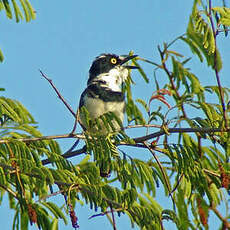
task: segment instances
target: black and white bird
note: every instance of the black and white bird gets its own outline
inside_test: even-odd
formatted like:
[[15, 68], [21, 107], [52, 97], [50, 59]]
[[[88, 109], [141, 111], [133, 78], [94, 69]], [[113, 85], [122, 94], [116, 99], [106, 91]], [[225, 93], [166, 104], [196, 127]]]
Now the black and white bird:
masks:
[[[109, 132], [108, 127], [106, 128], [102, 125], [101, 129], [96, 128], [96, 125], [92, 123], [90, 127], [86, 121], [86, 116], [82, 108], [85, 108], [91, 121], [111, 111], [123, 123], [125, 108], [125, 97], [122, 91], [121, 86], [127, 78], [129, 74], [129, 69], [134, 69], [139, 67], [127, 65], [128, 61], [138, 56], [137, 55], [125, 56], [120, 56], [113, 54], [102, 54], [96, 58], [91, 65], [89, 72], [89, 78], [87, 83], [87, 87], [82, 94], [80, 99], [79, 110], [79, 121], [84, 130], [90, 131], [91, 133], [98, 132], [98, 131], [103, 134], [107, 134]], [[116, 121], [111, 121], [117, 130], [121, 129], [120, 126]]]

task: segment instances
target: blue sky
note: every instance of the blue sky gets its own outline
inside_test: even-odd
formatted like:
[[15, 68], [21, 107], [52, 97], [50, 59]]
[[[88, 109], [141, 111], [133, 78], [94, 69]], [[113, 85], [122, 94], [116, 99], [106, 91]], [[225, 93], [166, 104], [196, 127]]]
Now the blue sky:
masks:
[[[79, 102], [80, 95], [86, 85], [89, 67], [94, 58], [101, 53], [108, 52], [119, 54], [127, 54], [130, 50], [144, 58], [157, 62], [160, 60], [157, 51], [157, 45], [165, 42], [169, 42], [185, 32], [193, 1], [175, 0], [154, 1], [150, 0], [141, 1], [137, 0], [125, 0], [108, 1], [104, 0], [94, 1], [87, 0], [83, 1], [58, 1], [51, 0], [47, 1], [31, 1], [37, 13], [37, 19], [29, 23], [22, 22], [18, 24], [6, 18], [3, 12], [0, 13], [0, 25], [1, 31], [0, 46], [5, 56], [5, 60], [0, 69], [1, 83], [0, 87], [6, 88], [5, 96], [16, 99], [23, 103], [39, 123], [39, 129], [45, 135], [70, 133], [74, 121], [72, 116], [58, 99], [48, 83], [40, 75], [38, 69], [40, 69], [51, 78], [56, 86], [72, 107], [76, 110]], [[88, 221], [88, 217], [94, 213], [87, 208], [78, 207], [76, 211], [79, 218], [81, 229], [99, 228], [112, 229], [105, 217], [98, 217]], [[221, 73], [222, 82], [224, 86], [230, 87], [229, 79], [230, 65], [228, 64], [230, 47], [229, 38], [220, 37], [220, 48], [223, 53], [224, 68]], [[195, 56], [189, 65], [193, 71], [199, 78], [202, 83], [209, 84], [215, 84], [214, 73], [204, 65], [200, 65]], [[153, 81], [147, 87], [136, 71], [133, 75], [135, 83], [135, 97], [149, 98], [155, 89]], [[12, 217], [7, 210], [7, 201], [0, 208], [0, 217], [5, 220], [1, 225], [5, 229], [10, 229], [12, 222]], [[131, 229], [129, 222], [126, 217], [117, 218], [118, 229]], [[180, 43], [175, 43], [175, 50], [191, 56], [189, 49]], [[150, 79], [153, 79], [153, 70], [152, 66], [144, 64], [145, 69]], [[61, 145], [64, 151], [71, 145], [72, 141], [60, 141]], [[59, 229], [71, 229], [69, 224], [66, 228], [61, 224]], [[64, 200], [56, 198], [61, 205]], [[169, 200], [161, 197], [166, 204]], [[162, 75], [162, 85], [164, 82], [164, 75]]]

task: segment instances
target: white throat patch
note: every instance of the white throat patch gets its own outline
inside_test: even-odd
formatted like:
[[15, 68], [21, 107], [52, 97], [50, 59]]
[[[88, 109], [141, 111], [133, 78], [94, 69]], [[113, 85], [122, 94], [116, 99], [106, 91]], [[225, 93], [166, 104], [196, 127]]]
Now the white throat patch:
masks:
[[121, 66], [117, 67], [116, 67], [110, 70], [109, 73], [104, 73], [99, 75], [94, 81], [101, 80], [106, 83], [102, 84], [107, 87], [113, 91], [117, 91], [120, 92], [121, 90], [120, 88], [121, 84], [125, 81], [128, 76], [128, 70], [125, 68]]

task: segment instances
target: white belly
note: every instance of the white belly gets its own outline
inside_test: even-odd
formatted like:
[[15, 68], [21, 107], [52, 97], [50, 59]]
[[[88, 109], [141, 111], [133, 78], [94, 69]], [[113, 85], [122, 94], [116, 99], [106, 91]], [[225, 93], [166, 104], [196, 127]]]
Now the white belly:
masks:
[[[89, 113], [89, 117], [92, 119], [98, 118], [99, 117], [104, 114], [108, 112], [113, 112], [123, 123], [124, 117], [124, 112], [125, 102], [104, 102], [97, 98], [93, 98], [89, 97], [84, 99], [84, 105], [85, 107]], [[80, 121], [83, 126], [86, 126], [84, 117], [80, 112]], [[112, 121], [115, 127], [116, 127], [119, 131], [120, 127], [116, 121]], [[105, 131], [104, 129], [100, 131], [103, 133], [107, 133], [109, 131]]]

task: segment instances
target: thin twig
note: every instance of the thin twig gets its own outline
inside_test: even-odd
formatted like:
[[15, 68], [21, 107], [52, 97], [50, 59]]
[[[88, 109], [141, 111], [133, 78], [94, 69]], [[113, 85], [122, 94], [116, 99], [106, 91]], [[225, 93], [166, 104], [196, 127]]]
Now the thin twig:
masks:
[[[206, 133], [223, 132], [228, 132], [229, 130], [224, 131], [223, 129], [219, 128], [170, 128], [166, 130], [168, 131], [166, 132], [171, 133]], [[158, 137], [166, 134], [167, 133], [163, 130], [150, 134], [140, 137], [135, 138], [133, 139], [136, 143], [140, 143], [144, 141], [146, 141], [150, 139]]]
[[218, 29], [217, 31], [218, 33], [225, 32], [230, 32], [230, 29]]
[[165, 173], [162, 165], [158, 158], [154, 152], [154, 150], [145, 142], [142, 143], [146, 146], [153, 156], [157, 163], [160, 168], [160, 170], [162, 174], [166, 184], [166, 186], [168, 190], [169, 196], [171, 197], [173, 204], [174, 208], [175, 207], [175, 203], [172, 195], [170, 190], [171, 190], [170, 186], [168, 182], [167, 177]]
[[[99, 213], [100, 214], [95, 214], [89, 217], [89, 219], [91, 219], [99, 216], [103, 216], [112, 212], [112, 211], [108, 210], [107, 211]], [[124, 208], [116, 208], [118, 209], [113, 209], [113, 212], [116, 211], [114, 212], [124, 211]]]
[[223, 88], [222, 88], [219, 74], [219, 70], [217, 68], [217, 44], [216, 39], [217, 35], [214, 24], [212, 16], [212, 5], [211, 0], [209, 0], [209, 10], [208, 15], [207, 15], [210, 21], [213, 34], [214, 38], [215, 49], [214, 52], [214, 67], [216, 79], [218, 85], [218, 89], [219, 91], [220, 97], [223, 113], [225, 125], [225, 128], [228, 129], [228, 118], [225, 104], [224, 99], [224, 97]]
[[124, 127], [124, 129], [128, 129], [133, 128], [131, 129], [136, 128], [160, 128], [163, 126], [161, 125], [149, 124], [146, 124], [142, 125], [129, 125]]
[[222, 215], [217, 209], [213, 203], [210, 205], [210, 209], [215, 213], [218, 218], [222, 221], [225, 228], [222, 229], [230, 229], [230, 222], [227, 221], [228, 217], [224, 218]]
[[183, 178], [184, 174], [185, 173], [182, 173], [177, 181], [177, 182], [174, 188], [171, 190], [170, 195], [174, 193], [178, 187], [182, 178]]
[[220, 178], [221, 178], [221, 175], [218, 173], [211, 171], [207, 169], [203, 169], [203, 171], [207, 174]]
[[[83, 148], [73, 151], [67, 152], [61, 155], [62, 157], [66, 159], [69, 158], [80, 155], [84, 153], [86, 153], [86, 144]], [[45, 165], [52, 163], [53, 162], [48, 159], [44, 159], [46, 160], [42, 160], [42, 164]]]
[[8, 192], [10, 194], [15, 198], [18, 200], [20, 198], [18, 198], [16, 193], [12, 190], [6, 186], [1, 184], [0, 183], [0, 187], [4, 190]]
[[[171, 86], [175, 93], [178, 99], [181, 99], [181, 97], [178, 91], [177, 90], [173, 80], [173, 76], [172, 75], [167, 68], [165, 62], [164, 56], [165, 50], [162, 52], [160, 48], [160, 46], [158, 46], [158, 50], [160, 54], [161, 58], [162, 66], [164, 70], [168, 76]], [[187, 117], [184, 107], [183, 103], [181, 104], [181, 108], [184, 118], [186, 118]]]
[[71, 113], [76, 119], [76, 114], [71, 107], [66, 101], [62, 95], [60, 93], [53, 83], [51, 79], [50, 79], [40, 70], [38, 71], [41, 73], [42, 77], [46, 79], [50, 84], [55, 91], [59, 99], [63, 102], [66, 107]]
[[116, 225], [115, 219], [114, 212], [112, 205], [110, 205], [111, 212], [112, 218], [112, 220], [113, 230], [117, 230]]
[[56, 196], [63, 193], [65, 191], [63, 190], [58, 190], [60, 191], [53, 192], [50, 194], [45, 196], [38, 199], [37, 202], [45, 201], [49, 198]]

